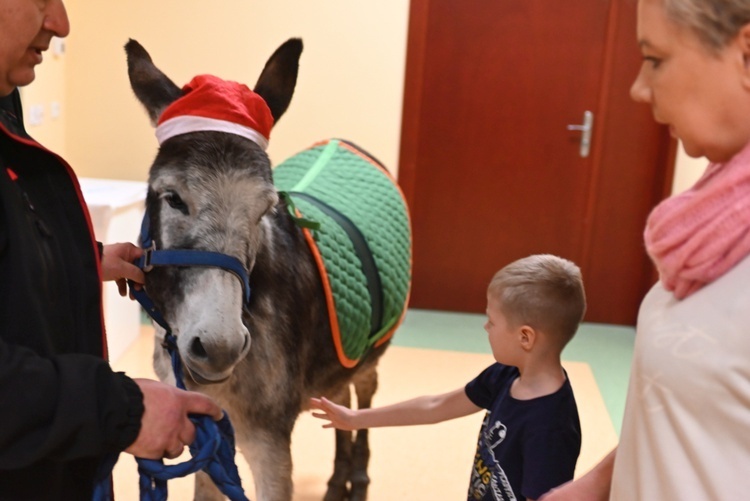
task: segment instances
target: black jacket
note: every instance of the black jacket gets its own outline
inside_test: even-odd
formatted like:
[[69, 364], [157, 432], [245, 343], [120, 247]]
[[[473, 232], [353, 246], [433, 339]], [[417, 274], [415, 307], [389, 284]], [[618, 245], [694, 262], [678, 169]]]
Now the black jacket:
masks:
[[134, 441], [138, 433], [143, 412], [142, 395], [136, 384], [122, 373], [114, 373], [106, 360], [106, 342], [103, 324], [99, 256], [90, 221], [75, 175], [64, 161], [32, 140], [23, 129], [18, 91], [0, 99], [0, 500], [91, 500], [94, 475], [103, 455], [121, 451]]

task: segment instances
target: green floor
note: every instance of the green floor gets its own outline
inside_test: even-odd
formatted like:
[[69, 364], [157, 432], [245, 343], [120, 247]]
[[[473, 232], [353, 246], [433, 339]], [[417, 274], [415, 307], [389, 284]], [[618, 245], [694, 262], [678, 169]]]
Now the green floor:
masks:
[[[623, 413], [635, 332], [635, 328], [589, 323], [584, 323], [563, 353], [563, 358], [570, 361], [585, 362], [589, 364], [599, 387], [616, 431], [619, 435]], [[398, 346], [437, 349], [478, 353], [491, 353], [484, 328], [485, 316], [480, 314], [470, 314], [410, 309], [407, 314], [404, 322], [391, 342]]]

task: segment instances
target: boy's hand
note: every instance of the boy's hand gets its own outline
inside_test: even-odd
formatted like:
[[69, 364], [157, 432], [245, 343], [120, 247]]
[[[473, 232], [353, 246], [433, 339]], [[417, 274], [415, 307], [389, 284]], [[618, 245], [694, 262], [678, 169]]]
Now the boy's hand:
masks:
[[313, 416], [320, 419], [328, 420], [330, 422], [323, 425], [323, 428], [334, 428], [351, 431], [358, 429], [354, 424], [354, 419], [357, 412], [345, 407], [334, 403], [323, 397], [319, 398], [310, 398], [310, 407], [322, 412], [312, 412]]

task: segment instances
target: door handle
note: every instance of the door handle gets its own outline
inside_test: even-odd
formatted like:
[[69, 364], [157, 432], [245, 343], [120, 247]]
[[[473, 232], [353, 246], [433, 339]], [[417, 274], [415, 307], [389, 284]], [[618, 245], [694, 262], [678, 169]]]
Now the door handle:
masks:
[[584, 113], [583, 124], [567, 125], [567, 130], [572, 130], [581, 131], [581, 135], [579, 153], [581, 157], [585, 158], [589, 155], [593, 126], [594, 114], [590, 111], [586, 110]]

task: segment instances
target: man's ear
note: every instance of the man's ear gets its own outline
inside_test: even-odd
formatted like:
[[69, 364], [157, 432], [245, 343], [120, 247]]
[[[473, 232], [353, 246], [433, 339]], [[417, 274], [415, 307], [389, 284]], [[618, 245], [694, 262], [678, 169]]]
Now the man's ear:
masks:
[[519, 328], [519, 341], [522, 348], [527, 352], [531, 350], [537, 341], [537, 332], [531, 327], [527, 325], [524, 325]]

